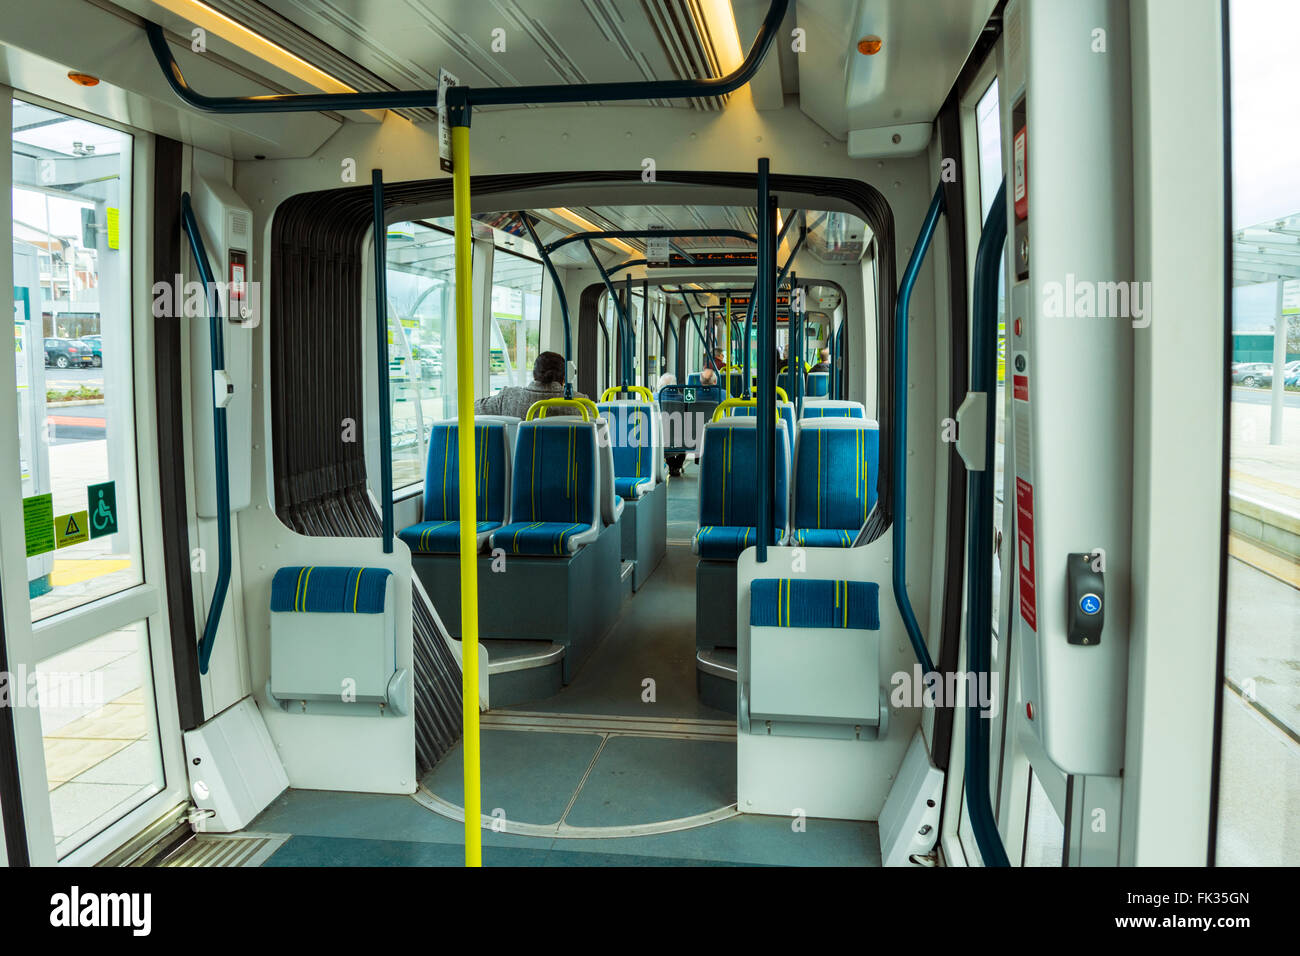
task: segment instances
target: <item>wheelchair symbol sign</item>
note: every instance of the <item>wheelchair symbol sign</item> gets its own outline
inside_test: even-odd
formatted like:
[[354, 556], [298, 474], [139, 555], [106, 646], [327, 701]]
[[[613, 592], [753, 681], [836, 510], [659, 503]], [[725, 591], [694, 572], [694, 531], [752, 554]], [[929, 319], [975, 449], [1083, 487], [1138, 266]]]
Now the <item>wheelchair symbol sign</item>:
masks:
[[111, 481], [88, 486], [87, 490], [89, 535], [92, 539], [117, 533], [119, 529], [115, 490], [115, 482]]
[[696, 393], [694, 388], [685, 388], [683, 391], [683, 399], [685, 403], [690, 404], [695, 402], [696, 398]]

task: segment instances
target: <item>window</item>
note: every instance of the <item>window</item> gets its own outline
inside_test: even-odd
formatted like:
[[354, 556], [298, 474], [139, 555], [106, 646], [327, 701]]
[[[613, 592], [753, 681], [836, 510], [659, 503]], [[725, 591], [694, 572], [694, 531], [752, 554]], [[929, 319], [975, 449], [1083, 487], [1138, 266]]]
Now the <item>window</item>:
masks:
[[37, 664], [36, 674], [49, 794], [57, 855], [63, 856], [163, 788], [164, 778], [151, 681], [147, 623], [140, 621], [88, 641]]
[[1293, 531], [1300, 498], [1300, 286], [1300, 262], [1291, 251], [1300, 228], [1300, 174], [1294, 162], [1300, 147], [1300, 126], [1277, 122], [1278, 96], [1295, 106], [1295, 85], [1282, 57], [1300, 28], [1300, 9], [1291, 3], [1231, 3], [1231, 47], [1232, 280], [1228, 506], [1229, 529], [1217, 825], [1215, 851], [1217, 865], [1300, 865], [1300, 824], [1295, 813], [1300, 786], [1300, 678], [1294, 666], [1300, 644], [1300, 549]]
[[34, 622], [133, 586], [143, 581], [137, 504], [132, 353], [130, 218], [131, 137], [122, 132], [14, 100], [12, 140], [13, 187], [14, 333], [24, 517], [31, 616]]
[[541, 297], [543, 267], [541, 262], [497, 248], [493, 256], [490, 391], [496, 393], [506, 386], [523, 386], [532, 381], [532, 366], [539, 352]]
[[428, 438], [434, 422], [456, 415], [454, 264], [453, 234], [422, 221], [391, 224], [387, 234], [387, 285], [389, 312], [388, 339], [394, 494], [422, 480]]
[[624, 361], [623, 350], [626, 345], [626, 337], [615, 299], [606, 292], [601, 301], [601, 311], [604, 326], [607, 330], [606, 387], [623, 384], [624, 370]]
[[[976, 139], [978, 154], [980, 211], [980, 227], [986, 219], [1004, 177], [1001, 150], [1001, 131], [999, 85], [996, 77], [978, 102], [976, 108]], [[994, 532], [996, 541], [1003, 525], [1006, 400], [1005, 396], [1006, 298], [1005, 251], [999, 264], [998, 301], [997, 372], [995, 402], [996, 439], [994, 446]], [[993, 595], [1001, 595], [1001, 562], [1000, 557], [994, 561]], [[999, 633], [999, 599], [995, 599], [993, 611], [993, 627], [995, 636]]]
[[[979, 183], [981, 224], [986, 219], [1004, 175], [1002, 163], [998, 80], [994, 80], [976, 107], [977, 146], [979, 154]], [[999, 424], [995, 451], [997, 475], [1001, 475], [1005, 446], [1005, 436], [1001, 426], [1005, 407], [1004, 377], [1005, 373], [1005, 321], [1006, 313], [1005, 252], [999, 270], [998, 303], [998, 355], [996, 413]], [[1001, 507], [1000, 496], [996, 509]]]

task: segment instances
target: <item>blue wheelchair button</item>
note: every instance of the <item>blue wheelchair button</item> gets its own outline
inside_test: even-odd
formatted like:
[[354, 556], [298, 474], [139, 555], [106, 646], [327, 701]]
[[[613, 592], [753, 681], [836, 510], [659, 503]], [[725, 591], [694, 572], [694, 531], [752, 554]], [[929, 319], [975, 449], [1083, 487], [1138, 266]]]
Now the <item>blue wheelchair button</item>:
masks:
[[1083, 596], [1080, 600], [1079, 605], [1080, 609], [1083, 613], [1091, 616], [1100, 612], [1102, 604], [1101, 599], [1095, 594], [1090, 593]]

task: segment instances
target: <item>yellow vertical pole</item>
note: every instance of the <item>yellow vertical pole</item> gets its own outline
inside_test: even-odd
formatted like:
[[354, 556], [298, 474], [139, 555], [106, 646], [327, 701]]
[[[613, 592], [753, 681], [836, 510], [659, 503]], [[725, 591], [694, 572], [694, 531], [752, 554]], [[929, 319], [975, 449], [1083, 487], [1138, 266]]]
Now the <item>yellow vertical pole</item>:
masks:
[[480, 773], [478, 608], [474, 412], [475, 395], [470, 201], [469, 126], [451, 126], [453, 178], [456, 311], [459, 510], [459, 555], [462, 645], [463, 749], [463, 773], [465, 825], [465, 866], [481, 867], [481, 796]]
[[731, 397], [730, 382], [732, 375], [731, 326], [731, 305], [729, 292], [725, 301], [725, 337], [726, 389], [725, 398]]

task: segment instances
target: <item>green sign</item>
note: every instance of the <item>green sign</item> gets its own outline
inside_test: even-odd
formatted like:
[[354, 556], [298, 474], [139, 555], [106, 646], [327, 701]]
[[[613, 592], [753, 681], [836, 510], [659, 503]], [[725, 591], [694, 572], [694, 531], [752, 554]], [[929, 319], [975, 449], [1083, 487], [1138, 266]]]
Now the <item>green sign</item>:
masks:
[[96, 538], [117, 533], [119, 529], [116, 507], [115, 482], [109, 481], [88, 486], [87, 492], [89, 523], [89, 538]]
[[683, 388], [683, 401], [688, 404], [696, 402], [696, 392], [694, 388]]
[[58, 516], [55, 520], [54, 527], [56, 548], [63, 548], [88, 541], [89, 537], [87, 529], [88, 512], [82, 511]]
[[52, 502], [52, 493], [27, 497], [23, 499], [23, 510], [26, 545], [26, 556], [31, 557], [55, 550], [54, 521]]

